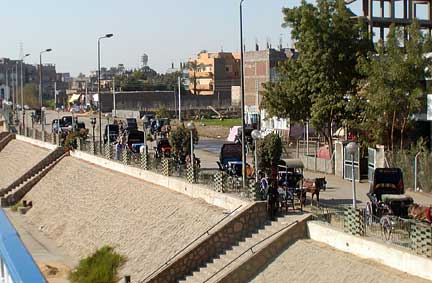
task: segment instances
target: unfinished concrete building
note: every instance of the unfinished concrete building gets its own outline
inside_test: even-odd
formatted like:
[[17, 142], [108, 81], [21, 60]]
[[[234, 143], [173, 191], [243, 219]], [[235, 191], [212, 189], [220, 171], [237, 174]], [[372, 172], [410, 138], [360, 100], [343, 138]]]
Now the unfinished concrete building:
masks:
[[362, 11], [363, 15], [361, 17], [367, 22], [370, 32], [374, 32], [380, 39], [384, 39], [385, 35], [385, 29], [389, 28], [391, 24], [405, 27], [411, 24], [413, 19], [417, 19], [421, 29], [430, 33], [432, 28], [432, 6], [431, 4], [432, 0], [345, 0], [345, 4], [351, 4], [357, 1], [362, 1]]

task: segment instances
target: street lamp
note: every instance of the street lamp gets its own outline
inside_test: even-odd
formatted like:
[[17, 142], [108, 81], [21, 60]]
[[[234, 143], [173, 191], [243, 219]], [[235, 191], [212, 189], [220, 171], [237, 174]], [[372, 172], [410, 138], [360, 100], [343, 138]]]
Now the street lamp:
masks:
[[195, 122], [191, 121], [187, 123], [186, 127], [190, 130], [191, 141], [191, 150], [190, 154], [191, 156], [191, 160], [192, 168], [194, 165], [194, 153], [193, 136], [193, 132], [195, 129], [196, 128], [194, 123]]
[[255, 130], [252, 131], [251, 135], [254, 141], [254, 149], [255, 167], [255, 172], [256, 182], [258, 182], [258, 166], [257, 149], [257, 141], [261, 139], [262, 137], [262, 135], [260, 131], [255, 129]]
[[42, 141], [45, 141], [45, 115], [46, 107], [41, 107], [41, 116], [42, 132]]
[[72, 115], [72, 130], [74, 133], [75, 129], [75, 115], [74, 117], [75, 110], [73, 107], [70, 111]]
[[353, 202], [353, 207], [355, 210], [356, 206], [356, 196], [355, 177], [355, 173], [354, 164], [355, 154], [359, 153], [358, 152], [358, 147], [357, 143], [353, 142], [350, 142], [346, 147], [347, 152], [351, 155], [352, 177], [352, 184]]
[[144, 141], [144, 152], [146, 155], [148, 151], [147, 148], [147, 144], [146, 133], [146, 129], [148, 122], [149, 121], [147, 116], [145, 115], [144, 115], [141, 120], [143, 121], [143, 125]]
[[95, 143], [95, 131], [96, 119], [95, 117], [91, 117], [90, 119], [90, 123], [92, 126], [92, 134], [93, 146]]
[[53, 50], [50, 48], [48, 49], [46, 49], [40, 52], [40, 61], [39, 78], [39, 94], [40, 106], [42, 109], [43, 103], [43, 94], [42, 92], [43, 82], [42, 75], [43, 77], [42, 64], [42, 54], [47, 52], [51, 52]]
[[110, 38], [114, 35], [112, 34], [107, 34], [98, 38], [98, 89], [97, 87], [98, 92], [99, 116], [99, 137], [100, 153], [102, 153], [102, 130], [101, 119], [102, 121], [101, 112], [101, 103], [100, 84], [101, 73], [100, 70], [100, 43], [101, 39], [108, 38]]
[[246, 162], [245, 139], [245, 127], [244, 110], [245, 106], [244, 97], [244, 61], [243, 38], [243, 14], [242, 7], [244, 0], [240, 0], [240, 36], [241, 64], [241, 72], [240, 70], [241, 76], [241, 120], [242, 130], [241, 134], [242, 152], [242, 182], [243, 188], [246, 187]]
[[57, 144], [59, 147], [60, 143], [60, 113], [61, 109], [58, 107], [57, 106], [56, 111], [58, 115], [57, 122]]
[[[24, 105], [24, 101], [23, 86], [23, 62], [26, 56], [27, 57], [31, 55], [29, 54], [25, 54], [21, 59], [20, 69], [21, 83], [21, 105]], [[22, 118], [23, 128], [25, 128], [25, 107], [23, 107], [22, 112]]]

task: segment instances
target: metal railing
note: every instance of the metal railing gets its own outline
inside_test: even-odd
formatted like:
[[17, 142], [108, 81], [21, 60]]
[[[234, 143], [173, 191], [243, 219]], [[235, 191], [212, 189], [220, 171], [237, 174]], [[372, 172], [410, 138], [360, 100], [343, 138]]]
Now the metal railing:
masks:
[[210, 235], [210, 231], [222, 222], [229, 217], [235, 212], [240, 209], [243, 205], [240, 205], [226, 215], [216, 223], [209, 228], [204, 232], [197, 237], [176, 253], [164, 263], [151, 273], [145, 277], [142, 281], [138, 282], [141, 283], [146, 282], [146, 280], [150, 278], [157, 272], [167, 265], [175, 258], [188, 248], [195, 243], [204, 236], [206, 235]]
[[204, 283], [207, 282], [213, 278], [229, 266], [238, 259], [245, 254], [250, 251], [253, 253], [254, 253], [253, 248], [254, 248], [265, 241], [274, 236], [277, 234], [278, 234], [296, 224], [298, 224], [298, 222], [297, 220], [289, 224], [275, 232], [261, 240], [256, 243], [244, 251], [239, 255], [233, 259], [228, 263], [225, 265], [215, 273], [205, 280]]

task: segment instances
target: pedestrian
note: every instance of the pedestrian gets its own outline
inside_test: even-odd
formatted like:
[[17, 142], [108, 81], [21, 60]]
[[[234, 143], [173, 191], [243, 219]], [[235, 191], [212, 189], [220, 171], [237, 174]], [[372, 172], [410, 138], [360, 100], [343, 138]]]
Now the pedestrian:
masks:
[[260, 191], [261, 199], [263, 200], [267, 200], [268, 188], [268, 179], [263, 171], [259, 173], [260, 183]]
[[271, 179], [270, 182], [268, 189], [268, 195], [267, 200], [268, 198], [267, 211], [268, 209], [269, 216], [272, 221], [276, 220], [276, 216], [278, 211], [279, 206], [278, 203], [279, 195], [278, 188], [277, 179]]

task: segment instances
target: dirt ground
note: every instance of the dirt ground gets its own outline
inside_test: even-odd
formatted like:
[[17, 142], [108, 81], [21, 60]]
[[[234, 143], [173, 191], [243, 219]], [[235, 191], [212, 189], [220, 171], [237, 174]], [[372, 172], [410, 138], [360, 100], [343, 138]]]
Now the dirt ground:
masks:
[[347, 282], [352, 283], [380, 283], [384, 282], [401, 283], [422, 283], [431, 282], [387, 267], [376, 262], [360, 258], [334, 249], [327, 245], [310, 240], [301, 240], [296, 242], [283, 252], [250, 282], [255, 283], [288, 282], [295, 282], [304, 283], [308, 282], [319, 283]]
[[132, 279], [142, 278], [163, 263], [176, 252], [224, 216], [223, 211], [204, 202], [143, 182], [139, 180], [74, 159], [67, 156], [35, 186], [25, 198], [33, 201], [33, 207], [25, 217], [71, 256], [77, 259], [89, 254], [102, 245], [112, 245], [122, 254], [127, 257], [127, 262], [120, 275], [131, 275]]
[[21, 141], [13, 140], [8, 143], [8, 144], [0, 153], [0, 188], [5, 187], [9, 185], [30, 169], [41, 160], [48, 155], [49, 151], [29, 144]]

